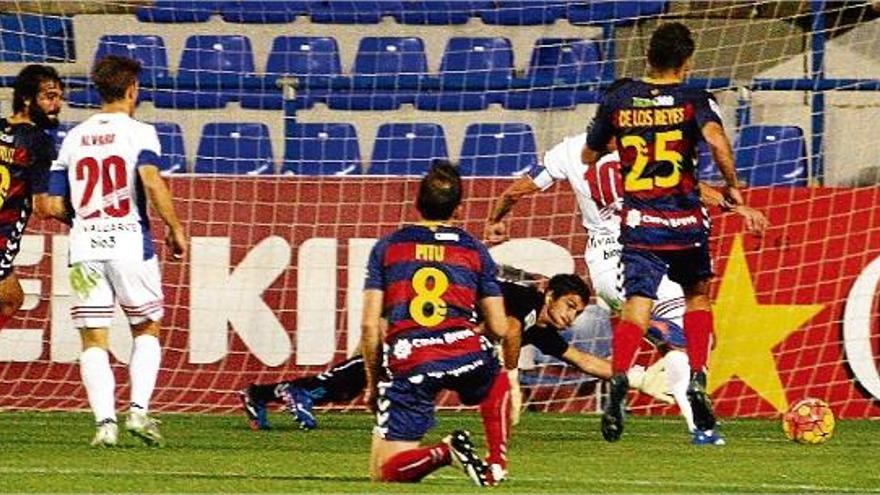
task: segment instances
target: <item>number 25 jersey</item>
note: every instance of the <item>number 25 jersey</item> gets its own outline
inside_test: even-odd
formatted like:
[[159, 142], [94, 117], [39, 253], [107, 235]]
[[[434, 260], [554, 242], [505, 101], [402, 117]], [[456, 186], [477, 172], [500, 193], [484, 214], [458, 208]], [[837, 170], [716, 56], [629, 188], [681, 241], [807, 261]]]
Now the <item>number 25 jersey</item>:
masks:
[[701, 202], [696, 173], [697, 144], [702, 139], [702, 127], [711, 122], [722, 124], [717, 105], [709, 92], [684, 87], [679, 84], [656, 84], [647, 80], [623, 79], [612, 85], [600, 106], [588, 131], [587, 144], [592, 150], [602, 150], [613, 138], [620, 155], [624, 194], [621, 228], [621, 242], [626, 246], [653, 250], [694, 248], [707, 242], [709, 226], [708, 216]]
[[161, 148], [155, 128], [151, 125], [140, 122], [123, 113], [98, 113], [70, 130], [63, 142], [57, 158], [52, 167], [53, 173], [65, 172], [69, 185], [70, 201], [75, 211], [70, 237], [70, 263], [97, 260], [147, 260], [154, 254], [143, 186], [137, 171], [140, 165], [158, 165]]

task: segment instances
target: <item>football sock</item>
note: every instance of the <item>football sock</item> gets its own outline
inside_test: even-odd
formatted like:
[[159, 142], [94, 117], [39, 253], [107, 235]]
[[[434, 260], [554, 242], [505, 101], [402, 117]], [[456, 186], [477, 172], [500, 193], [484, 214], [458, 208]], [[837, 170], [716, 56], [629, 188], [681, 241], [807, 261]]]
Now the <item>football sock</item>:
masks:
[[621, 373], [625, 374], [631, 366], [636, 352], [641, 342], [644, 333], [642, 329], [634, 323], [622, 319], [615, 328], [612, 340], [612, 371], [616, 374]]
[[115, 387], [115, 378], [110, 366], [108, 351], [99, 347], [89, 347], [80, 354], [80, 371], [84, 386], [86, 390], [90, 406], [95, 416], [96, 422], [100, 422], [106, 419], [116, 420], [114, 391]]
[[332, 366], [326, 371], [317, 375], [308, 376], [287, 382], [289, 386], [300, 388], [308, 393], [316, 406], [331, 402], [347, 402], [358, 396], [364, 389], [366, 385], [364, 362], [362, 356], [356, 356]]
[[150, 400], [154, 390], [161, 361], [161, 351], [159, 341], [154, 335], [138, 335], [133, 341], [132, 351], [129, 367], [129, 371], [131, 386], [131, 404], [140, 409], [144, 413], [148, 412]]
[[688, 356], [682, 351], [674, 350], [667, 353], [665, 357], [668, 386], [686, 422], [689, 431], [693, 431], [696, 428], [693, 420], [693, 413], [687, 397], [687, 390], [690, 379], [690, 368]]
[[427, 475], [441, 467], [449, 465], [451, 461], [450, 450], [448, 444], [440, 443], [436, 445], [417, 448], [401, 452], [393, 456], [384, 463], [381, 469], [382, 481], [391, 482], [417, 482]]
[[687, 341], [687, 351], [690, 361], [691, 371], [703, 371], [707, 364], [710, 342], [713, 329], [713, 316], [710, 310], [699, 310], [684, 313], [684, 330]]
[[510, 424], [510, 383], [506, 373], [501, 372], [496, 377], [488, 394], [480, 404], [480, 412], [485, 432], [488, 451], [487, 463], [492, 464], [499, 464], [506, 468], [506, 455]]

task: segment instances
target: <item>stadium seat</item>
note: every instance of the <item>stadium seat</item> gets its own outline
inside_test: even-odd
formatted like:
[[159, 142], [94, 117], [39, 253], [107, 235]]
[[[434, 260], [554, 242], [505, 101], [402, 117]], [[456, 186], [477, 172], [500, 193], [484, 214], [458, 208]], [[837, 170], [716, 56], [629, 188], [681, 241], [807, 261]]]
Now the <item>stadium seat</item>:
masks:
[[432, 161], [436, 158], [447, 158], [448, 154], [444, 132], [440, 125], [431, 123], [394, 123], [381, 125], [378, 131], [371, 159], [371, 164], [367, 174], [384, 175], [420, 175], [425, 173], [430, 169]]
[[582, 101], [586, 84], [598, 85], [601, 75], [601, 59], [598, 45], [595, 41], [582, 39], [550, 38], [542, 38], [537, 40], [533, 50], [526, 79], [533, 89], [528, 91], [512, 91], [503, 96], [502, 103], [507, 109], [528, 109], [565, 108], [589, 101]]
[[480, 16], [485, 24], [516, 25], [529, 25], [552, 24], [558, 19], [565, 16], [565, 5], [559, 2], [554, 3], [540, 0], [526, 0], [522, 1], [503, 1], [493, 2], [493, 7], [481, 9]]
[[610, 0], [592, 0], [585, 2], [574, 2], [567, 5], [567, 16], [570, 23], [577, 24], [606, 23], [611, 22], [618, 24], [629, 24], [641, 18], [659, 15], [665, 12], [669, 2], [665, 0], [636, 0], [632, 1]]
[[142, 6], [137, 8], [136, 15], [137, 19], [142, 22], [175, 23], [205, 22], [209, 20], [210, 16], [219, 11], [221, 2], [208, 0], [191, 1], [157, 0], [150, 6]]
[[224, 106], [231, 99], [237, 99], [243, 88], [248, 87], [255, 89], [260, 86], [260, 79], [256, 77], [250, 40], [244, 36], [222, 35], [195, 35], [187, 38], [176, 81], [177, 89], [169, 91], [156, 91], [153, 98], [154, 104], [160, 108], [218, 108]]
[[463, 24], [467, 23], [470, 17], [479, 15], [480, 10], [489, 8], [494, 3], [490, 1], [449, 1], [426, 0], [422, 1], [401, 1], [401, 9], [393, 14], [396, 21], [401, 24], [428, 25], [444, 25]]
[[119, 55], [134, 59], [141, 63], [140, 82], [142, 86], [154, 87], [158, 84], [167, 83], [171, 80], [169, 72], [167, 54], [165, 44], [161, 36], [149, 35], [103, 35], [99, 40], [95, 56], [95, 63], [108, 55]]
[[697, 176], [698, 180], [709, 183], [714, 184], [723, 180], [711, 154], [711, 152], [706, 142], [701, 140], [698, 143], [697, 153], [698, 151], [697, 162]]
[[56, 150], [60, 150], [61, 145], [64, 139], [67, 135], [68, 131], [80, 123], [81, 122], [60, 122], [58, 127], [49, 131], [55, 145]]
[[186, 160], [184, 144], [181, 128], [178, 124], [174, 123], [161, 122], [159, 123], [153, 123], [158, 134], [161, 146], [161, 155], [158, 165], [161, 171], [167, 173], [183, 173], [187, 172]]
[[321, 123], [294, 124], [285, 141], [285, 156], [281, 172], [286, 174], [309, 175], [340, 175], [359, 174], [361, 166], [360, 152], [355, 128], [352, 124], [342, 123], [325, 124]]
[[74, 37], [71, 18], [63, 16], [47, 16], [27, 14], [2, 14], [0, 18], [0, 62], [72, 62], [75, 58]]
[[311, 21], [315, 23], [348, 24], [377, 24], [383, 15], [391, 15], [402, 9], [399, 1], [365, 1], [325, 0], [312, 2], [310, 6]]
[[808, 168], [806, 154], [806, 147], [803, 132], [798, 126], [769, 126], [755, 125], [743, 127], [737, 137], [735, 146], [737, 169], [750, 186], [807, 186]]
[[445, 90], [458, 90], [466, 88], [475, 90], [500, 89], [509, 87], [513, 74], [513, 54], [509, 40], [505, 38], [472, 38], [454, 37], [449, 40], [442, 58], [440, 70], [441, 88]]
[[483, 110], [487, 108], [489, 103], [496, 102], [492, 99], [497, 95], [490, 95], [485, 91], [442, 91], [438, 92], [432, 91], [421, 92], [416, 94], [414, 104], [417, 109], [429, 111], [470, 111]]
[[463, 176], [508, 176], [523, 173], [531, 168], [537, 163], [536, 144], [532, 130], [529, 125], [520, 123], [487, 123], [483, 124], [472, 124], [467, 127], [460, 157], [460, 171]]
[[354, 64], [353, 76], [360, 82], [355, 84], [356, 88], [370, 89], [387, 88], [414, 88], [425, 75], [427, 71], [427, 61], [423, 42], [420, 38], [412, 37], [364, 37], [360, 41]]
[[307, 15], [309, 11], [309, 1], [271, 0], [245, 0], [243, 1], [221, 1], [219, 7], [220, 13], [224, 21], [232, 23], [263, 23], [267, 24], [274, 23], [288, 23], [294, 21], [296, 16]]
[[194, 173], [243, 174], [252, 175], [274, 173], [274, 162], [268, 126], [261, 123], [209, 123], [204, 126], [195, 162]]

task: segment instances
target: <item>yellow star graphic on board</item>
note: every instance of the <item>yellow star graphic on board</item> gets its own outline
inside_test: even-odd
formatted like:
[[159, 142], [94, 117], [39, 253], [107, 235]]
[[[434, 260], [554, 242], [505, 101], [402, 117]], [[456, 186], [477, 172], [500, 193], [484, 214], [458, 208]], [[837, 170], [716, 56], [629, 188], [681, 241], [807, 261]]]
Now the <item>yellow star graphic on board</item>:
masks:
[[738, 235], [734, 240], [729, 258], [713, 308], [715, 319], [715, 337], [716, 345], [711, 355], [708, 392], [712, 393], [732, 378], [739, 378], [779, 411], [785, 411], [789, 405], [781, 382], [772, 349], [825, 308], [823, 304], [805, 305], [765, 305], [758, 302], [743, 247], [742, 237]]

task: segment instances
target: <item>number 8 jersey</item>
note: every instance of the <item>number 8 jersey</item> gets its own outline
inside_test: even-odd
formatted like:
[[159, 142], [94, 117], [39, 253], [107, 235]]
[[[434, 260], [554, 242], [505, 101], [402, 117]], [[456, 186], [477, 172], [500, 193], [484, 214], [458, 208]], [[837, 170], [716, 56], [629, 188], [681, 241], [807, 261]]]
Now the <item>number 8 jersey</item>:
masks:
[[705, 91], [686, 88], [678, 84], [656, 84], [648, 80], [623, 79], [616, 82], [607, 92], [588, 131], [587, 144], [592, 150], [602, 150], [614, 138], [621, 160], [624, 195], [621, 230], [621, 242], [628, 247], [659, 250], [689, 249], [707, 243], [709, 226], [707, 214], [701, 202], [696, 174], [697, 144], [702, 139], [702, 129], [709, 121], [722, 124], [718, 107], [712, 95]]
[[123, 113], [98, 113], [70, 130], [63, 142], [56, 161], [52, 165], [53, 174], [65, 173], [69, 187], [69, 198], [75, 212], [70, 235], [70, 264], [93, 260], [146, 260], [152, 258], [154, 254], [143, 188], [137, 170], [142, 165], [158, 165], [161, 148], [155, 128], [151, 125], [138, 121]]

